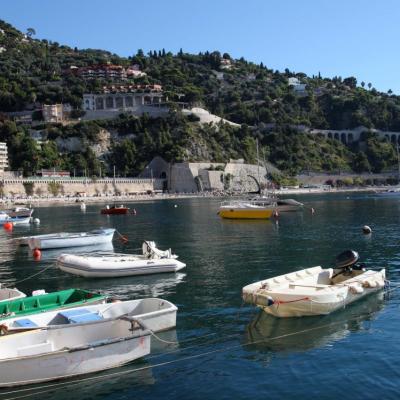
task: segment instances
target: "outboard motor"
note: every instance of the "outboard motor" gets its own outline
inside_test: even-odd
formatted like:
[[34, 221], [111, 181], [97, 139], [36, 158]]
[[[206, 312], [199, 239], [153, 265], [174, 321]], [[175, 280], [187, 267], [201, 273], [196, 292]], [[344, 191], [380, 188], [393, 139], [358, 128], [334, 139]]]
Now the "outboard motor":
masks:
[[359, 253], [353, 250], [346, 250], [338, 255], [335, 260], [335, 268], [338, 269], [350, 269], [356, 264], [359, 259]]
[[351, 250], [346, 250], [338, 255], [335, 260], [335, 266], [334, 268], [336, 272], [332, 277], [332, 279], [341, 274], [346, 275], [351, 275], [353, 270], [364, 270], [365, 266], [363, 263], [357, 264], [358, 259], [359, 261], [359, 255], [357, 251]]

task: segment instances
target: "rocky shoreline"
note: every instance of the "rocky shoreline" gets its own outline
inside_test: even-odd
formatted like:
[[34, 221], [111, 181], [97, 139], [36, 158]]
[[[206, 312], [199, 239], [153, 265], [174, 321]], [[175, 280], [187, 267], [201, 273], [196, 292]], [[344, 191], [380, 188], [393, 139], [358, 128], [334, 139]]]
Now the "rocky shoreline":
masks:
[[[77, 196], [69, 197], [64, 196], [54, 197], [45, 197], [37, 198], [21, 197], [13, 199], [1, 199], [0, 202], [4, 207], [8, 207], [22, 205], [32, 205], [33, 207], [48, 206], [52, 205], [59, 206], [83, 203], [88, 204], [104, 204], [104, 205], [117, 203], [118, 204], [151, 201], [193, 198], [215, 198], [238, 197], [222, 192], [206, 192], [204, 193], [180, 193], [172, 194], [168, 193], [133, 195], [111, 196], [91, 196], [81, 197]], [[294, 188], [277, 190], [273, 193], [280, 196], [293, 195], [298, 195], [344, 193], [352, 193], [356, 192], [365, 193], [372, 193], [386, 190], [391, 187], [385, 186], [377, 187], [338, 188], [327, 189], [315, 188]]]

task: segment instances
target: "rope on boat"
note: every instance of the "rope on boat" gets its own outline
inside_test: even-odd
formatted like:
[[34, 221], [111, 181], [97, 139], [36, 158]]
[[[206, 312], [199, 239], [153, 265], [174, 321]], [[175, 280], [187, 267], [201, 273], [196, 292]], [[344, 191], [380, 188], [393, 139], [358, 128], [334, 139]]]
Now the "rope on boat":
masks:
[[[36, 273], [25, 278], [21, 280], [15, 282], [9, 285], [2, 285], [2, 287], [6, 288], [12, 286], [13, 286], [25, 281], [37, 276], [41, 274], [47, 270], [55, 267], [52, 265], [50, 265], [48, 266], [37, 273]], [[1, 392], [0, 394], [1, 396]]]
[[127, 243], [129, 240], [127, 236], [126, 235], [122, 235], [118, 230], [115, 230], [115, 232], [118, 236], [120, 240], [123, 244]]

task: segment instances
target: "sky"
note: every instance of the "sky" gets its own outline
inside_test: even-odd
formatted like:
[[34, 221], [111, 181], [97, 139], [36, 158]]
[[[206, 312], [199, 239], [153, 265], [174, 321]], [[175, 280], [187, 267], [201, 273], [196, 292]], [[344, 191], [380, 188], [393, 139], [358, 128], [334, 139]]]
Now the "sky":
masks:
[[0, 18], [24, 32], [30, 27], [36, 30], [36, 38], [46, 39], [78, 48], [95, 48], [108, 50], [122, 56], [134, 55], [139, 48], [145, 51], [165, 49], [176, 54], [181, 48], [186, 52], [194, 53], [216, 50], [229, 53], [233, 58], [243, 57], [249, 61], [263, 64], [272, 69], [302, 72], [308, 75], [316, 75], [320, 72], [324, 78], [355, 76], [359, 82], [371, 83], [376, 89], [385, 92], [390, 89], [400, 95], [400, 53], [397, 46], [400, 38], [400, 1], [396, 0], [186, 0], [153, 0], [149, 1], [127, 0], [0, 0]]

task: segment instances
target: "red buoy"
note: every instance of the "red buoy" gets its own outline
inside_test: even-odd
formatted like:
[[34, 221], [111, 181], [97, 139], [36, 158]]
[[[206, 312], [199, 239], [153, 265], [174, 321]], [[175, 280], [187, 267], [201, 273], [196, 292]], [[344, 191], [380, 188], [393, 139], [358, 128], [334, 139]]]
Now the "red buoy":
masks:
[[35, 260], [38, 261], [41, 259], [41, 251], [37, 248], [36, 247], [33, 251], [33, 253], [32, 253]]
[[13, 224], [10, 222], [6, 222], [3, 224], [3, 228], [8, 231], [11, 231], [13, 228]]

